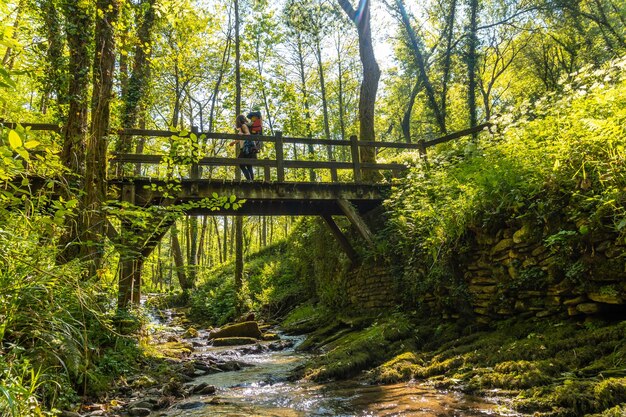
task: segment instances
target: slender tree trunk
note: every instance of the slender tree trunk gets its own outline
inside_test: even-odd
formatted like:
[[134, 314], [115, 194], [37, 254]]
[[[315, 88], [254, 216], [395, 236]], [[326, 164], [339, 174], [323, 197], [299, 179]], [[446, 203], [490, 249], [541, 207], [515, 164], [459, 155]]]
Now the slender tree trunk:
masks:
[[456, 15], [457, 0], [451, 0], [450, 11], [447, 17], [446, 30], [446, 48], [444, 54], [442, 73], [442, 89], [440, 98], [441, 108], [441, 117], [445, 124], [447, 113], [447, 98], [448, 84], [450, 77], [451, 64], [452, 60], [452, 55], [454, 30], [454, 26]]
[[192, 283], [188, 280], [185, 272], [185, 268], [184, 259], [179, 239], [177, 226], [175, 222], [172, 226], [170, 233], [171, 233], [171, 241], [172, 257], [173, 255], [177, 275], [181, 289], [186, 292], [193, 287]]
[[[475, 127], [477, 124], [477, 114], [476, 93], [477, 83], [476, 79], [477, 57], [477, 48], [478, 44], [477, 31], [478, 0], [469, 0], [469, 21], [468, 46], [467, 59], [468, 81], [468, 106], [470, 127]], [[475, 141], [477, 138], [477, 133], [473, 133], [472, 136]]]
[[412, 142], [411, 135], [411, 122], [412, 112], [415, 100], [421, 85], [421, 81], [418, 77], [413, 87], [410, 95], [408, 104], [401, 122], [402, 131], [406, 142], [410, 143]]
[[[326, 93], [325, 77], [323, 64], [322, 57], [322, 53], [320, 45], [320, 40], [316, 38], [315, 49], [315, 54], [318, 66], [318, 70], [320, 81], [320, 88], [322, 103], [324, 124], [324, 128], [325, 134], [327, 139], [331, 139], [329, 116], [328, 115], [328, 105]], [[328, 161], [334, 160], [332, 146], [327, 146]]]
[[436, 98], [434, 87], [433, 87], [427, 72], [426, 66], [426, 62], [422, 54], [420, 43], [412, 26], [405, 8], [403, 0], [396, 0], [396, 4], [400, 13], [402, 22], [409, 39], [413, 53], [414, 53], [418, 69], [418, 73], [424, 87], [428, 100], [429, 106], [435, 117], [436, 122], [442, 134], [447, 133], [446, 122]]
[[[235, 216], [234, 222], [235, 230], [235, 274], [234, 278], [237, 297], [236, 304], [236, 310], [237, 314], [241, 314], [242, 307], [239, 300], [243, 286], [243, 216]], [[241, 71], [240, 40], [240, 23], [239, 0], [235, 0], [235, 65], [236, 99], [236, 115], [241, 115]], [[236, 179], [240, 181], [241, 175], [240, 170], [236, 167]]]
[[338, 101], [339, 119], [341, 136], [341, 140], [346, 140], [346, 133], [344, 113], [345, 113], [344, 97], [343, 76], [344, 76], [343, 67], [342, 53], [341, 46], [341, 38], [342, 34], [340, 33], [338, 36], [336, 45], [337, 47], [337, 53], [338, 61], [337, 59], [338, 69]]
[[[55, 118], [59, 120], [65, 120], [66, 115], [60, 113], [68, 102], [68, 73], [67, 63], [64, 57], [64, 49], [65, 37], [62, 31], [59, 13], [52, 0], [42, 0], [38, 2], [39, 8], [44, 25], [44, 30], [46, 34], [48, 48], [46, 56], [44, 89], [46, 97], [52, 96], [56, 97], [57, 104]], [[47, 106], [42, 106], [44, 113]]]
[[[360, 135], [360, 141], [375, 141], [375, 104], [379, 81], [381, 73], [375, 57], [372, 41], [371, 27], [370, 0], [360, 0], [356, 11], [348, 0], [338, 0], [339, 4], [357, 28], [359, 43], [359, 53], [363, 68], [363, 77], [361, 85], [359, 103]], [[375, 162], [375, 148], [371, 147], [361, 148], [361, 160], [364, 162]], [[362, 177], [366, 180], [375, 181], [380, 178], [380, 174], [376, 171], [366, 171]]]
[[[20, 0], [17, 7], [15, 11], [16, 15], [13, 28], [15, 29], [12, 36], [13, 40], [17, 39], [17, 35], [19, 32], [19, 28], [22, 15], [23, 9], [25, 5], [25, 0]], [[2, 62], [3, 67], [8, 70], [12, 70], [14, 65], [14, 59], [13, 48], [10, 46], [8, 46], [5, 52]]]
[[[307, 131], [306, 132], [307, 137], [312, 138], [311, 114], [307, 88], [306, 83], [306, 78], [303, 43], [299, 33], [296, 41], [298, 60], [301, 89], [305, 111], [305, 118]], [[313, 169], [309, 169], [309, 179], [311, 182], [315, 182], [316, 177]], [[309, 155], [313, 156], [314, 152], [313, 145], [309, 143], [308, 148]]]

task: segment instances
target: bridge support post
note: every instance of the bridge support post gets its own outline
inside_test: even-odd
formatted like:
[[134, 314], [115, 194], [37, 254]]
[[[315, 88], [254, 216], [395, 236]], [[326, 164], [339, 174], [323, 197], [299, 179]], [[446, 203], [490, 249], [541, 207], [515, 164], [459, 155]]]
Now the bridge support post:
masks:
[[338, 199], [337, 202], [340, 208], [353, 225], [370, 246], [374, 247], [373, 235], [369, 228], [365, 222], [361, 217], [357, 211], [348, 200], [342, 199]]
[[362, 180], [360, 157], [359, 151], [358, 140], [356, 135], [352, 135], [350, 138], [351, 146], [351, 153], [353, 164], [354, 181], [359, 184]]
[[321, 216], [324, 220], [329, 229], [340, 245], [352, 263], [354, 265], [358, 264], [358, 255], [352, 246], [347, 238], [340, 229], [333, 219], [331, 215], [325, 214]]
[[284, 154], [282, 132], [277, 130], [275, 133], [275, 147], [276, 157], [277, 179], [278, 182], [284, 182], [284, 174], [285, 176], [284, 167]]

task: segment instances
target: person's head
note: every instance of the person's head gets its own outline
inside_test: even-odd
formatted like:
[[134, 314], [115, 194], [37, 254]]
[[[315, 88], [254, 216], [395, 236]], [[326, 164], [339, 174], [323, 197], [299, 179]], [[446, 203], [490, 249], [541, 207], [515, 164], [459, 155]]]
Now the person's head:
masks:
[[243, 125], [247, 123], [248, 121], [245, 115], [241, 114], [242, 115], [237, 116], [236, 121], [236, 126], [237, 128], [241, 128], [242, 126]]

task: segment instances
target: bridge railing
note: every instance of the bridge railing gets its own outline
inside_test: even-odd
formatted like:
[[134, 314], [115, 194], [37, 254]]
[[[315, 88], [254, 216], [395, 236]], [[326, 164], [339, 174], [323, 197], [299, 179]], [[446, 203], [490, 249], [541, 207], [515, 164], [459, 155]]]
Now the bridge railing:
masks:
[[[329, 170], [331, 182], [338, 182], [338, 170], [348, 170], [352, 172], [353, 181], [358, 183], [363, 182], [363, 172], [368, 171], [390, 171], [395, 175], [407, 168], [404, 164], [367, 162], [362, 160], [359, 149], [366, 148], [388, 148], [416, 150], [422, 155], [426, 155], [426, 148], [483, 130], [491, 124], [486, 123], [476, 127], [457, 132], [434, 140], [412, 143], [369, 141], [359, 141], [356, 136], [351, 136], [349, 140], [334, 140], [283, 136], [279, 130], [274, 136], [253, 136], [254, 140], [273, 144], [274, 160], [267, 157], [260, 159], [212, 156], [204, 157], [193, 156], [187, 159], [190, 163], [189, 176], [193, 179], [199, 178], [199, 167], [235, 167], [241, 165], [249, 165], [263, 169], [263, 180], [268, 181], [274, 179], [279, 182], [286, 182], [286, 171], [292, 169]], [[350, 161], [322, 160], [299, 160], [286, 158], [286, 148], [288, 144], [330, 147], [344, 147], [349, 149]], [[243, 136], [234, 134], [216, 133], [185, 132], [179, 133], [169, 131], [132, 129], [123, 129], [116, 131], [120, 136], [167, 137], [174, 135], [181, 137], [188, 137], [194, 134], [196, 139], [201, 137], [205, 140], [242, 140]], [[161, 164], [170, 160], [172, 156], [122, 153], [115, 153], [111, 161], [119, 166], [115, 172], [124, 173], [118, 168], [122, 164], [133, 164], [137, 166], [145, 164]], [[268, 146], [264, 146], [263, 155], [269, 155]], [[270, 173], [275, 170], [275, 177]]]
[[[236, 167], [240, 165], [250, 165], [262, 169], [264, 181], [275, 180], [279, 182], [286, 182], [286, 171], [294, 169], [329, 170], [332, 183], [338, 181], [338, 170], [348, 170], [352, 172], [353, 181], [359, 183], [363, 181], [363, 173], [368, 170], [372, 171], [390, 171], [396, 174], [405, 169], [405, 165], [393, 163], [386, 164], [362, 161], [360, 154], [360, 148], [387, 148], [415, 150], [424, 156], [427, 148], [442, 143], [481, 131], [490, 126], [488, 122], [475, 127], [460, 131], [429, 141], [420, 140], [416, 143], [370, 141], [359, 141], [356, 136], [351, 136], [349, 140], [334, 140], [283, 136], [279, 130], [274, 136], [253, 136], [254, 140], [273, 144], [274, 159], [268, 159], [272, 149], [265, 145], [262, 154], [269, 156], [260, 159], [213, 156], [200, 157], [198, 143], [185, 150], [185, 155], [172, 154], [172, 148], [168, 153], [158, 154], [134, 153], [112, 153], [110, 160], [112, 169], [108, 176], [123, 176], [136, 174], [141, 171], [138, 168], [144, 165], [178, 164], [182, 166], [188, 166], [188, 176], [192, 179], [201, 179], [201, 167]], [[119, 129], [110, 131], [110, 135], [118, 135], [126, 140], [133, 137], [153, 138], [162, 137], [193, 138], [197, 143], [201, 137], [203, 141], [213, 140], [222, 141], [242, 140], [243, 136], [234, 134], [186, 131], [180, 132], [164, 130], [130, 129]], [[288, 144], [299, 145], [320, 145], [328, 148], [343, 147], [349, 149], [350, 161], [321, 160], [299, 160], [286, 158], [286, 148]], [[46, 124], [22, 123], [21, 125], [33, 131], [50, 131], [61, 133], [62, 129], [59, 125]], [[1, 125], [14, 129], [17, 124], [0, 121]], [[133, 167], [132, 171], [125, 168], [129, 166]], [[272, 177], [272, 170], [276, 172]]]

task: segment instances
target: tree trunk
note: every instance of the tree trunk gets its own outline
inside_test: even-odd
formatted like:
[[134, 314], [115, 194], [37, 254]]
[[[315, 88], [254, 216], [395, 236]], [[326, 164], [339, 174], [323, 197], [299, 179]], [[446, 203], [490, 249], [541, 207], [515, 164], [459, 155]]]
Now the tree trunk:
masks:
[[[235, 225], [235, 274], [234, 278], [235, 284], [236, 298], [235, 302], [237, 315], [241, 313], [240, 297], [243, 286], [243, 220], [242, 216], [236, 216], [234, 221]], [[235, 79], [236, 85], [236, 115], [241, 115], [241, 75], [240, 38], [240, 27], [239, 0], [235, 0], [235, 71], [236, 75]], [[236, 168], [236, 179], [240, 181], [241, 174], [238, 168]]]
[[[16, 15], [13, 28], [14, 29], [12, 37], [16, 41], [19, 30], [20, 23], [24, 6], [25, 0], [20, 0], [15, 11]], [[15, 56], [13, 53], [13, 48], [10, 46], [8, 46], [5, 52], [2, 62], [2, 66], [9, 71], [13, 69]]]
[[[351, 20], [357, 26], [359, 45], [359, 53], [363, 68], [363, 77], [360, 90], [359, 107], [360, 131], [360, 141], [375, 141], [375, 104], [379, 80], [381, 72], [376, 61], [372, 42], [371, 29], [370, 0], [360, 0], [356, 11], [348, 0], [338, 0], [340, 5]], [[375, 148], [370, 147], [360, 149], [362, 162], [375, 162]], [[366, 171], [363, 176], [364, 180], [377, 181], [380, 177], [380, 173], [376, 171]]]
[[[303, 42], [299, 34], [297, 36], [297, 49], [300, 80], [304, 106], [305, 108], [305, 118], [307, 130], [306, 133], [307, 137], [312, 138], [311, 114], [308, 96], [308, 90], [306, 84], [306, 76], [304, 58]], [[309, 169], [309, 179], [311, 182], [315, 182], [316, 177], [313, 169]], [[313, 145], [309, 143], [308, 148], [309, 155], [313, 156], [314, 152]]]
[[421, 52], [420, 43], [412, 26], [402, 0], [395, 0], [400, 13], [402, 22], [409, 39], [416, 61], [418, 68], [418, 73], [427, 95], [429, 106], [435, 117], [436, 122], [442, 134], [447, 134], [446, 122], [438, 103], [437, 102], [435, 92], [426, 69], [426, 62]]
[[90, 134], [87, 140], [85, 182], [83, 200], [84, 219], [84, 235], [83, 242], [87, 242], [83, 249], [82, 258], [93, 262], [93, 273], [100, 268], [100, 264], [103, 254], [103, 246], [97, 243], [103, 240], [106, 217], [102, 211], [102, 204], [106, 198], [107, 188], [106, 177], [107, 155], [107, 136], [109, 128], [110, 110], [110, 104], [112, 96], [113, 76], [115, 61], [115, 43], [113, 27], [116, 23], [119, 11], [119, 0], [98, 0], [96, 5], [98, 10], [95, 31], [95, 52], [93, 70], [93, 91], [91, 107], [92, 117]]
[[[92, 18], [88, 8], [69, 0], [64, 0], [63, 5], [63, 11], [67, 20], [68, 44], [70, 56], [69, 61], [69, 71], [71, 75], [69, 86], [69, 112], [63, 134], [63, 146], [61, 156], [61, 160], [64, 166], [69, 168], [71, 175], [67, 192], [65, 197], [69, 199], [73, 198], [73, 192], [82, 189], [85, 170], [85, 147], [88, 133], [89, 79], [91, 64], [89, 57], [89, 46], [91, 42], [92, 28]], [[82, 249], [80, 244], [79, 237], [84, 229], [84, 211], [82, 206], [77, 221], [69, 216], [66, 222], [66, 231], [61, 240], [61, 250], [58, 255], [58, 262], [65, 263], [79, 256]]]
[[[320, 45], [320, 40], [316, 38], [315, 50], [315, 54], [318, 65], [318, 70], [320, 81], [320, 88], [322, 103], [324, 124], [324, 128], [325, 134], [327, 139], [331, 140], [330, 126], [328, 112], [328, 106], [326, 94], [325, 77], [322, 58], [322, 53]], [[332, 146], [327, 146], [327, 154], [329, 161], [333, 160], [333, 151]]]
[[457, 0], [451, 0], [450, 11], [447, 17], [446, 28], [446, 48], [444, 52], [444, 56], [442, 72], [442, 88], [440, 100], [441, 106], [441, 116], [445, 124], [447, 113], [447, 94], [450, 75], [452, 56], [454, 26], [456, 15]]
[[[477, 83], [476, 79], [477, 57], [477, 48], [478, 44], [477, 31], [478, 0], [469, 0], [469, 11], [470, 17], [468, 39], [467, 65], [468, 75], [468, 106], [470, 127], [475, 127], [477, 124], [477, 116], [476, 93]], [[477, 133], [473, 133], [472, 137], [475, 141], [477, 138]]]
[[[123, 97], [122, 126], [128, 128], [134, 128], [137, 121], [139, 110], [139, 104], [145, 95], [149, 80], [150, 74], [149, 53], [151, 49], [151, 35], [156, 18], [155, 9], [156, 0], [143, 0], [137, 9], [141, 10], [145, 10], [138, 31], [138, 43], [134, 51], [134, 56], [131, 76], [128, 80], [127, 94]], [[132, 151], [132, 141], [130, 136], [120, 136], [116, 151], [128, 153]]]
[[345, 113], [344, 106], [345, 108], [343, 93], [344, 95], [343, 86], [343, 64], [341, 46], [341, 38], [342, 34], [339, 34], [337, 41], [337, 51], [338, 73], [338, 95], [339, 119], [341, 136], [341, 140], [346, 140], [346, 134], [344, 113]]
[[[38, 3], [40, 12], [42, 17], [47, 38], [48, 49], [45, 70], [45, 83], [44, 87], [46, 96], [55, 96], [58, 104], [57, 111], [61, 111], [68, 102], [68, 72], [67, 63], [64, 57], [64, 44], [65, 38], [62, 31], [59, 13], [52, 0], [42, 0]], [[64, 120], [66, 116], [63, 114], [55, 114], [56, 118], [60, 120]]]
[[401, 122], [402, 131], [406, 142], [410, 143], [412, 142], [411, 135], [411, 123], [412, 111], [416, 97], [419, 91], [421, 85], [421, 81], [418, 77], [413, 87], [410, 95], [408, 104]]
[[193, 287], [192, 283], [188, 280], [185, 271], [184, 258], [182, 252], [180, 243], [178, 235], [178, 231], [176, 223], [173, 223], [171, 230], [171, 239], [172, 257], [173, 255], [177, 275], [181, 289], [186, 292]]

